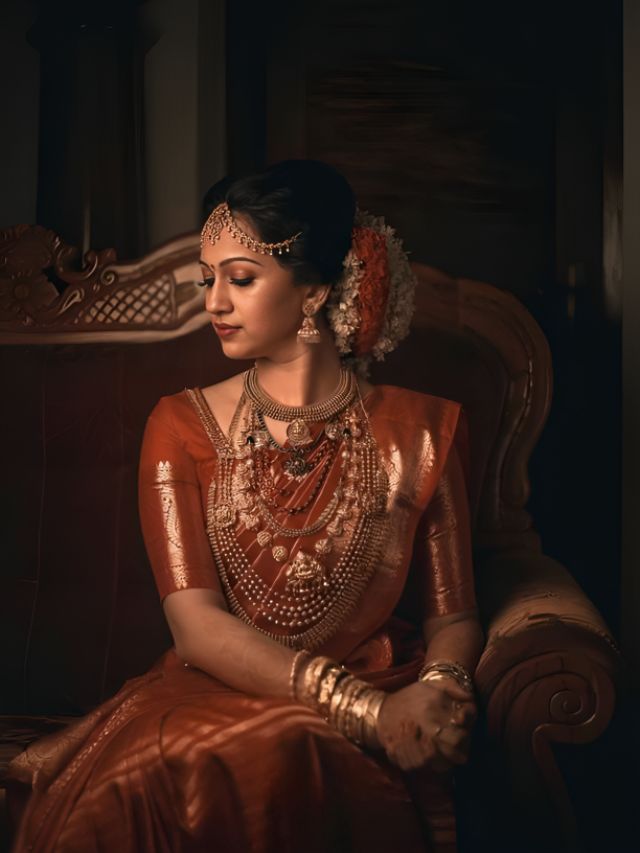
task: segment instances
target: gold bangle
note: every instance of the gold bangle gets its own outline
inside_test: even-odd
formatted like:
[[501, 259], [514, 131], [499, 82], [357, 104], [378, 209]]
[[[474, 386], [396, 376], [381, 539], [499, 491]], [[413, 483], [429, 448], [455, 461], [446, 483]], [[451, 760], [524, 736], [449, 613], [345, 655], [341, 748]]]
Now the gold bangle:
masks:
[[317, 703], [321, 713], [325, 716], [332, 696], [335, 689], [340, 680], [349, 674], [347, 670], [342, 667], [336, 665], [329, 668], [322, 678], [319, 687], [317, 697]]
[[358, 690], [354, 699], [351, 712], [351, 730], [353, 739], [359, 743], [364, 743], [364, 719], [371, 694], [371, 688], [365, 681], [358, 685]]
[[349, 692], [348, 697], [343, 710], [342, 719], [342, 732], [348, 738], [357, 742], [359, 741], [360, 698], [363, 693], [367, 688], [367, 684], [359, 680], [355, 679]]
[[308, 650], [304, 649], [300, 649], [294, 656], [291, 666], [289, 681], [289, 693], [290, 697], [293, 701], [297, 701], [296, 683], [301, 664], [305, 659], [309, 659], [311, 656]]
[[381, 690], [372, 688], [369, 695], [365, 711], [363, 716], [362, 735], [362, 742], [367, 746], [374, 748], [378, 748], [380, 744], [377, 732], [377, 724], [380, 711], [383, 703], [386, 697], [386, 693]]
[[448, 676], [452, 678], [457, 682], [459, 686], [471, 693], [474, 691], [473, 679], [467, 669], [457, 662], [445, 660], [426, 662], [421, 669], [418, 675], [418, 681], [425, 681], [435, 677], [430, 673], [437, 673], [443, 676]]
[[339, 730], [338, 719], [338, 713], [341, 702], [349, 685], [356, 679], [350, 674], [338, 683], [331, 697], [328, 710], [328, 720], [333, 727]]
[[319, 688], [320, 680], [325, 670], [334, 663], [329, 657], [319, 656], [312, 659], [307, 665], [303, 681], [303, 685], [302, 702], [317, 711], [317, 695]]

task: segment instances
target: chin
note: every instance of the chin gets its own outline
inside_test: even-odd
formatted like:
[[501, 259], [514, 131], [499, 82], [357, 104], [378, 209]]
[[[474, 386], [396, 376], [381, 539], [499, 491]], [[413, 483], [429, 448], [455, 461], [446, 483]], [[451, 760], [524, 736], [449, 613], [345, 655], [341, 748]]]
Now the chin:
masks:
[[220, 339], [223, 354], [228, 358], [232, 360], [253, 360], [264, 359], [278, 361], [285, 360], [289, 360], [291, 356], [291, 348], [281, 343], [278, 345], [273, 342], [270, 344], [266, 343], [262, 345], [246, 341], [229, 339], [230, 340]]
[[263, 351], [249, 345], [245, 342], [229, 340], [219, 339], [222, 351], [225, 357], [232, 360], [250, 360], [260, 358], [264, 356]]

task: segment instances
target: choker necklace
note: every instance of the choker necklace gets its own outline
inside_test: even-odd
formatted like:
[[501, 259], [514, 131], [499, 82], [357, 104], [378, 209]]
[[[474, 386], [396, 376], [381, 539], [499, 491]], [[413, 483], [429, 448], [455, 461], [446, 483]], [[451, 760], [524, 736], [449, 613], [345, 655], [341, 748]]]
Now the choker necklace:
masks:
[[286, 431], [289, 442], [295, 448], [304, 447], [314, 441], [307, 422], [329, 421], [354, 402], [358, 391], [356, 379], [352, 371], [342, 368], [339, 384], [333, 393], [327, 400], [306, 406], [289, 406], [279, 403], [267, 394], [258, 383], [257, 370], [254, 366], [244, 374], [244, 392], [255, 408], [263, 416], [289, 423]]

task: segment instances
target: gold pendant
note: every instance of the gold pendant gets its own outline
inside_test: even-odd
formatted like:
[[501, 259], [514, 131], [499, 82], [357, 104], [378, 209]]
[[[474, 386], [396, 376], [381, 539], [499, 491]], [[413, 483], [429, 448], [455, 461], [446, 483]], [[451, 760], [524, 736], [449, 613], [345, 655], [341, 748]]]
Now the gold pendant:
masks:
[[283, 464], [284, 471], [290, 476], [294, 478], [304, 477], [313, 469], [314, 465], [307, 462], [301, 450], [294, 450]]
[[213, 515], [213, 523], [216, 528], [226, 528], [231, 526], [235, 523], [236, 517], [236, 511], [230, 504], [222, 504], [215, 507]]
[[265, 547], [272, 543], [272, 535], [268, 531], [262, 530], [257, 534], [257, 539], [258, 543], [261, 547]]
[[319, 591], [323, 588], [329, 587], [326, 579], [324, 566], [314, 557], [302, 551], [298, 552], [285, 573], [287, 578], [285, 589], [286, 592], [297, 597], [306, 596]]
[[278, 562], [284, 562], [288, 558], [289, 554], [287, 548], [281, 545], [277, 545], [272, 548], [272, 555], [274, 559]]
[[313, 439], [309, 427], [305, 421], [301, 419], [296, 419], [289, 424], [286, 431], [287, 437], [293, 447], [300, 447], [305, 446], [311, 443]]

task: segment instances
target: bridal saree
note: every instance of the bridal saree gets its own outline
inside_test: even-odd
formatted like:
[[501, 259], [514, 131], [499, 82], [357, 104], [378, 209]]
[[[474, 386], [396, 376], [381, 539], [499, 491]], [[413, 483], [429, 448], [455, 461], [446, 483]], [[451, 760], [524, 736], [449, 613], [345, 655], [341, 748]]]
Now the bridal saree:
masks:
[[[11, 763], [12, 781], [30, 791], [14, 841], [14, 851], [119, 851], [238, 851], [246, 853], [303, 853], [456, 850], [450, 776], [421, 771], [403, 773], [378, 752], [364, 750], [343, 737], [314, 712], [292, 701], [238, 692], [208, 674], [187, 665], [170, 648], [146, 674], [127, 681], [116, 695], [62, 732], [37, 741]], [[389, 484], [384, 544], [372, 574], [355, 601], [316, 638], [312, 651], [337, 659], [358, 676], [384, 689], [394, 691], [414, 681], [424, 657], [421, 620], [475, 607], [466, 485], [468, 441], [466, 421], [459, 403], [390, 386], [376, 386], [362, 401]], [[240, 601], [258, 629], [267, 630], [242, 581], [225, 574], [216, 555], [211, 486], [228, 443], [199, 388], [161, 398], [147, 421], [139, 468], [139, 505], [143, 535], [161, 599], [184, 588], [209, 588]], [[257, 531], [239, 521], [235, 532], [250, 569], [274, 590], [283, 580], [283, 566], [267, 558], [269, 551], [257, 543]], [[332, 497], [338, 473], [321, 465], [323, 483], [313, 483], [313, 472], [290, 499], [304, 504], [304, 489], [312, 489], [309, 513], [296, 520], [303, 527], [316, 506]], [[292, 627], [268, 625], [283, 637]], [[340, 560], [339, 548], [327, 560]]]

